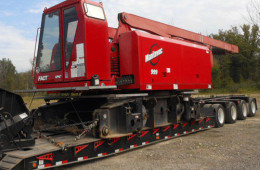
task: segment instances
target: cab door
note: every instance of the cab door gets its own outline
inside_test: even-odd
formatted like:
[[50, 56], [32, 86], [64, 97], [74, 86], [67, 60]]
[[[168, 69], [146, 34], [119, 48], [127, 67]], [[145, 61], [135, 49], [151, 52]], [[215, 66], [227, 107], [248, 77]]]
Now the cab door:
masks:
[[63, 38], [64, 46], [63, 44], [64, 66], [65, 71], [64, 80], [66, 82], [73, 81], [77, 81], [84, 80], [85, 78], [85, 71], [84, 46], [85, 38], [84, 40], [84, 35], [80, 29], [81, 26], [83, 29], [83, 23], [79, 22], [79, 18], [78, 13], [79, 8], [77, 4], [69, 6], [62, 8], [63, 18]]
[[49, 12], [43, 15], [40, 35], [36, 65], [35, 80], [34, 78], [35, 84], [42, 84], [62, 82], [64, 77], [62, 53], [62, 49], [61, 26], [61, 12], [58, 8], [57, 10]]

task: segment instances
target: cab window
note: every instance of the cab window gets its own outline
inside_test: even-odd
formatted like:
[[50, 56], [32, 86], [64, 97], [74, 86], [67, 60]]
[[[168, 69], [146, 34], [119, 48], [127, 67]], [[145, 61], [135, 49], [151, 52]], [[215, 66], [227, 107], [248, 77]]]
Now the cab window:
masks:
[[59, 17], [59, 13], [57, 10], [56, 12], [50, 13], [43, 16], [43, 20], [41, 30], [41, 34], [39, 44], [37, 59], [37, 66], [40, 72], [45, 73], [43, 72], [48, 72], [57, 71], [61, 70], [61, 59], [60, 32]]
[[72, 53], [74, 41], [78, 24], [78, 19], [77, 12], [75, 7], [70, 7], [72, 8], [65, 9], [64, 12], [63, 17], [64, 15], [64, 45], [65, 61], [65, 65], [66, 69], [68, 69]]
[[105, 20], [105, 16], [102, 8], [94, 5], [85, 3], [84, 6], [86, 14], [88, 17], [96, 18], [101, 20]]

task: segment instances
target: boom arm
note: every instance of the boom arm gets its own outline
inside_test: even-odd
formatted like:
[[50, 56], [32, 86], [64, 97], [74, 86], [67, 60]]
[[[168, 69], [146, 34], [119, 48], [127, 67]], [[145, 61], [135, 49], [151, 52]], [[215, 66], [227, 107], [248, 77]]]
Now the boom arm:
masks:
[[[196, 33], [182, 29], [172, 26], [155, 21], [141, 17], [131, 14], [126, 13], [123, 13], [119, 14], [119, 28], [120, 30], [120, 26], [123, 26], [123, 29], [126, 29], [123, 25], [127, 25], [132, 28], [143, 30], [153, 34], [155, 34], [166, 37], [172, 38], [177, 37], [175, 38], [180, 38], [191, 41], [196, 42], [215, 47], [225, 50], [228, 52], [233, 53], [238, 53], [239, 51], [238, 46], [234, 45], [218, 40]], [[120, 31], [118, 29], [118, 32], [116, 36], [118, 35]]]

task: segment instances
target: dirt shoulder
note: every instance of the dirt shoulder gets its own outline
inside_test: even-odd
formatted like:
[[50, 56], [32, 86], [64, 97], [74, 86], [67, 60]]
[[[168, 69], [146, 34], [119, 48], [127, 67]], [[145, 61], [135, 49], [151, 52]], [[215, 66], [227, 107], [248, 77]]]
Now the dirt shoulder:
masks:
[[[239, 121], [235, 124], [227, 124], [222, 128], [215, 128], [208, 130], [170, 140], [125, 153], [99, 160], [60, 168], [68, 170], [95, 169], [99, 170], [104, 169], [110, 170], [119, 169], [125, 169], [130, 170], [134, 169], [138, 170], [149, 169], [260, 169], [260, 107], [255, 118], [248, 118], [244, 121]], [[260, 94], [255, 95], [250, 95], [258, 98], [258, 106], [260, 106]]]

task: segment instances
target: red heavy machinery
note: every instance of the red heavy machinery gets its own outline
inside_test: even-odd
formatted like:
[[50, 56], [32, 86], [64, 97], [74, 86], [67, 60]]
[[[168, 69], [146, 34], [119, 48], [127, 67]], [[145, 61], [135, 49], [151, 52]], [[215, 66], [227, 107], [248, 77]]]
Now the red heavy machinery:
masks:
[[[148, 144], [213, 127], [222, 127], [225, 123], [235, 123], [237, 119], [245, 120], [247, 116], [255, 116], [257, 108], [256, 99], [243, 96], [222, 96], [207, 98], [192, 98], [191, 94], [198, 89], [212, 89], [212, 83], [211, 71], [213, 64], [213, 54], [225, 52], [232, 53], [238, 53], [238, 47], [221, 41], [141, 17], [126, 13], [119, 13], [118, 18], [119, 24], [118, 29], [109, 28], [102, 4], [86, 0], [68, 0], [43, 11], [42, 22], [38, 50], [34, 72], [34, 80], [36, 88], [29, 92], [47, 92], [51, 94], [44, 97], [46, 104], [35, 110], [29, 111], [25, 106], [20, 96], [1, 89], [0, 116], [0, 149], [3, 153], [0, 164], [1, 169], [43, 169], [97, 158], [114, 154]], [[32, 129], [38, 134], [32, 133]]]

